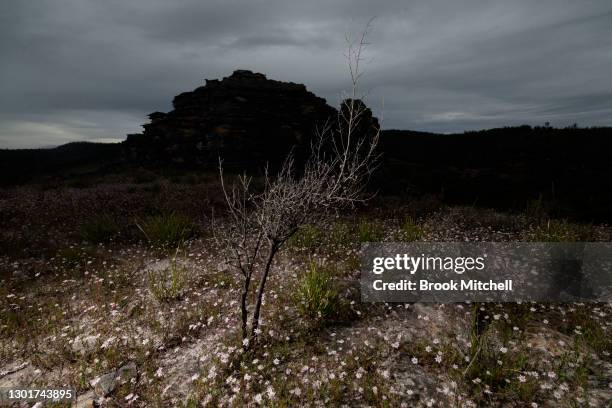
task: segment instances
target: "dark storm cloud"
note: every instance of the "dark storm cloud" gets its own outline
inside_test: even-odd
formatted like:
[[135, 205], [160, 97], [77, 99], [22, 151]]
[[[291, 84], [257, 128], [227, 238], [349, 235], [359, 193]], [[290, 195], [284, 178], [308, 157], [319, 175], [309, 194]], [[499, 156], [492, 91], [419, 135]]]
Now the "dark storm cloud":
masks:
[[526, 123], [562, 126], [576, 122], [582, 125], [612, 125], [612, 43], [612, 3], [606, 0], [576, 2], [561, 0], [473, 1], [322, 1], [299, 2], [275, 0], [234, 1], [162, 0], [107, 1], [77, 0], [2, 2], [0, 13], [0, 147], [49, 146], [76, 140], [124, 139], [126, 133], [137, 132], [151, 110], [168, 110], [173, 95], [199, 86], [204, 78], [225, 77], [235, 69], [242, 68], [264, 72], [271, 78], [305, 83], [309, 89], [336, 105], [348, 82], [342, 54], [346, 29], [359, 30], [370, 17], [375, 16], [363, 85], [369, 104], [379, 113], [384, 98], [384, 126], [446, 132]]

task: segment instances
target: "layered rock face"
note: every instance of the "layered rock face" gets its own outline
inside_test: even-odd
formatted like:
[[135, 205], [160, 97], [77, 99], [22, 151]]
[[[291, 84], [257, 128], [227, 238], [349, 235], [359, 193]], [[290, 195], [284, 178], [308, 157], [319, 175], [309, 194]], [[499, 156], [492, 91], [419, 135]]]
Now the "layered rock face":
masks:
[[298, 157], [303, 156], [310, 145], [311, 138], [318, 126], [337, 118], [337, 111], [321, 98], [308, 91], [304, 85], [267, 79], [265, 75], [248, 71], [240, 70], [221, 80], [206, 80], [205, 86], [177, 95], [173, 101], [173, 110], [167, 113], [155, 112], [149, 115], [150, 123], [144, 125], [144, 133], [128, 135], [125, 145], [129, 157], [133, 160], [148, 162], [168, 162], [203, 165], [208, 167], [217, 166], [219, 157], [223, 157], [224, 167], [246, 168], [255, 165], [259, 166], [267, 162], [278, 163], [292, 148]]

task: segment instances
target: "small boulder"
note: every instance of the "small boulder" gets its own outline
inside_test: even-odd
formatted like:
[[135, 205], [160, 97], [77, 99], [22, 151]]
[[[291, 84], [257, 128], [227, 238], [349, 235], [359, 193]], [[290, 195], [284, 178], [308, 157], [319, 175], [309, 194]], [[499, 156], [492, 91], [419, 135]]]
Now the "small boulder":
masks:
[[87, 393], [77, 396], [77, 398], [74, 404], [74, 408], [92, 408], [97, 407], [97, 405], [95, 401], [95, 395], [93, 391], [88, 391]]
[[115, 372], [111, 372], [103, 375], [93, 380], [90, 384], [94, 387], [94, 391], [97, 396], [104, 397], [111, 393], [115, 389], [116, 385], [116, 379]]
[[136, 363], [132, 361], [120, 367], [116, 372], [116, 377], [118, 381], [126, 382], [131, 380], [137, 377], [138, 372], [137, 371], [137, 367]]
[[119, 381], [124, 383], [136, 378], [138, 373], [136, 363], [134, 362], [129, 362], [116, 370], [105, 374], [91, 381], [90, 384], [94, 389], [95, 395], [99, 397], [105, 397], [114, 391]]

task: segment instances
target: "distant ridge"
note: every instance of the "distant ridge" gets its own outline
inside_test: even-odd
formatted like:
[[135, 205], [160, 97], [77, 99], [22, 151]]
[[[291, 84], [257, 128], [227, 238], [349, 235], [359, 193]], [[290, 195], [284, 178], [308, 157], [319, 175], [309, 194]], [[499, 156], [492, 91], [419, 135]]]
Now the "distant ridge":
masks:
[[52, 148], [32, 149], [0, 149], [0, 184], [18, 184], [58, 173], [65, 170], [73, 169], [79, 166], [98, 166], [121, 162], [123, 154], [123, 149], [120, 143], [96, 143], [83, 141], [81, 142], [72, 142]]

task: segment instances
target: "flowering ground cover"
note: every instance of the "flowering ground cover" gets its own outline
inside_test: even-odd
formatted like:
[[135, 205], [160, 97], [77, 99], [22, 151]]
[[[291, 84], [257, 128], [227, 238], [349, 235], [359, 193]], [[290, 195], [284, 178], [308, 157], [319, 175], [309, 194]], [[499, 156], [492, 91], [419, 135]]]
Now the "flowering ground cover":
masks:
[[[353, 213], [306, 226], [289, 243], [273, 267], [264, 301], [258, 346], [244, 354], [240, 339], [240, 279], [225, 262], [222, 251], [212, 238], [210, 217], [213, 208], [221, 208], [218, 188], [207, 175], [177, 178], [109, 176], [86, 185], [24, 186], [0, 190], [0, 387], [69, 387], [78, 390], [77, 406], [269, 406], [476, 407], [480, 406], [605, 407], [612, 401], [612, 305], [600, 303], [570, 304], [403, 304], [361, 303], [359, 289], [359, 251], [361, 241], [571, 241], [575, 240], [610, 241], [612, 228], [602, 225], [585, 225], [547, 217], [540, 213], [506, 214], [486, 209], [444, 206], [432, 198], [407, 200], [378, 198]], [[221, 217], [215, 228], [224, 228]]]

